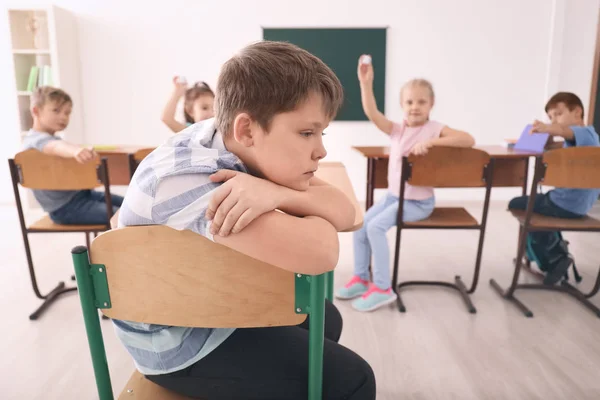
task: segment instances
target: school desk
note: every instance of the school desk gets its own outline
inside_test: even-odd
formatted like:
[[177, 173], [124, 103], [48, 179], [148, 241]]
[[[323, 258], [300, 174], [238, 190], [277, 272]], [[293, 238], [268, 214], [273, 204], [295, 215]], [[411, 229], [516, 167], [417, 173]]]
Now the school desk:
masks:
[[94, 148], [98, 155], [107, 159], [109, 174], [109, 181], [111, 185], [128, 185], [130, 181], [130, 174], [128, 154], [133, 153], [140, 149], [145, 148], [144, 146], [136, 146], [120, 145], [116, 146], [100, 145], [95, 145]]
[[[494, 168], [492, 182], [492, 187], [521, 187], [523, 191], [524, 196], [527, 192], [527, 182], [529, 163], [529, 158], [537, 155], [540, 153], [516, 150], [497, 145], [484, 145], [475, 147], [488, 153], [494, 161]], [[389, 155], [389, 147], [383, 146], [357, 146], [352, 148], [361, 153], [367, 160], [367, 178], [366, 209], [369, 209], [373, 204], [373, 197], [374, 189], [387, 188], [388, 186], [387, 178]]]

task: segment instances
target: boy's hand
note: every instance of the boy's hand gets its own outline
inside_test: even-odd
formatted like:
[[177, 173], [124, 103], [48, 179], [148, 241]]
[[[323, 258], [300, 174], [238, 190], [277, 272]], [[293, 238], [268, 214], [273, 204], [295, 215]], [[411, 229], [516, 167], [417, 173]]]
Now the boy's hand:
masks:
[[210, 176], [211, 182], [225, 182], [214, 193], [210, 201], [206, 214], [206, 218], [212, 221], [210, 232], [214, 235], [226, 236], [230, 233], [238, 233], [254, 220], [263, 214], [275, 210], [280, 204], [281, 189], [278, 185], [266, 180], [254, 177], [248, 174], [231, 170], [221, 170]]
[[550, 133], [551, 127], [551, 126], [542, 122], [538, 120], [535, 120], [532, 125], [532, 130], [531, 128], [530, 134], [539, 133]]
[[421, 142], [420, 142], [414, 145], [409, 154], [413, 154], [418, 156], [427, 154], [429, 149], [433, 146], [433, 142], [429, 140]]
[[75, 158], [77, 162], [83, 164], [90, 161], [94, 159], [96, 155], [95, 151], [93, 149], [85, 148], [81, 148], [77, 150], [76, 151], [73, 157]]
[[364, 83], [368, 84], [373, 82], [374, 76], [374, 72], [372, 63], [370, 62], [367, 64], [361, 62], [361, 61], [365, 55], [362, 55], [359, 59], [357, 72], [360, 83]]
[[174, 75], [173, 79], [174, 89], [176, 94], [180, 97], [184, 95], [187, 89], [187, 82], [180, 82], [179, 77]]

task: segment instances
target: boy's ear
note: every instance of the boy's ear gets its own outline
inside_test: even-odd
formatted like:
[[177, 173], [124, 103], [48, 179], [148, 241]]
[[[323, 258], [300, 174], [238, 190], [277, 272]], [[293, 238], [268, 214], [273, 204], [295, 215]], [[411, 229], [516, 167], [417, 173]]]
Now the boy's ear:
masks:
[[235, 117], [233, 124], [233, 136], [236, 141], [244, 146], [251, 147], [254, 143], [254, 137], [255, 121], [251, 118], [249, 114], [245, 113], [240, 113]]
[[35, 117], [39, 117], [40, 108], [37, 106], [32, 106], [31, 109], [31, 114]]
[[583, 118], [583, 109], [581, 107], [577, 106], [574, 108], [575, 114], [578, 118]]

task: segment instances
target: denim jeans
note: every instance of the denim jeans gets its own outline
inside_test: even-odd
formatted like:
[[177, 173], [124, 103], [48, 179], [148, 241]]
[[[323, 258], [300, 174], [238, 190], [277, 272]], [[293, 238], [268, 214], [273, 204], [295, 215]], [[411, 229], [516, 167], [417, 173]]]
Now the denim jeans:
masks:
[[[66, 204], [57, 210], [50, 213], [50, 217], [54, 222], [59, 224], [80, 225], [107, 224], [109, 221], [105, 199], [104, 192], [85, 190], [78, 193]], [[111, 194], [113, 215], [123, 203], [123, 197]]]
[[[354, 274], [364, 280], [369, 280], [369, 263], [373, 255], [373, 282], [379, 289], [386, 290], [391, 286], [390, 275], [390, 256], [386, 233], [390, 229], [396, 225], [399, 202], [399, 198], [389, 193], [385, 197], [375, 204], [365, 213], [363, 227], [354, 233], [354, 253], [355, 259]], [[425, 219], [430, 216], [435, 206], [435, 197], [423, 200], [404, 200], [403, 217], [403, 222], [413, 222]]]

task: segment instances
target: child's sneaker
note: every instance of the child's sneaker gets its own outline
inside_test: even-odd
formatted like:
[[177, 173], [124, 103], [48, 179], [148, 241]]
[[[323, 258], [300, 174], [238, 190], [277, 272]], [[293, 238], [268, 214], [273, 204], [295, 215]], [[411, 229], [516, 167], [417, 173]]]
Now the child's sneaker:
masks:
[[368, 286], [369, 282], [363, 280], [357, 276], [354, 276], [345, 286], [337, 290], [334, 296], [339, 299], [345, 299], [343, 300], [352, 299], [358, 297], [362, 295], [368, 291]]
[[362, 295], [362, 297], [356, 300], [352, 303], [352, 307], [357, 310], [362, 312], [371, 311], [375, 310], [385, 305], [392, 303], [396, 300], [397, 296], [395, 292], [390, 288], [386, 290], [379, 289], [378, 287], [373, 284], [366, 293]]

